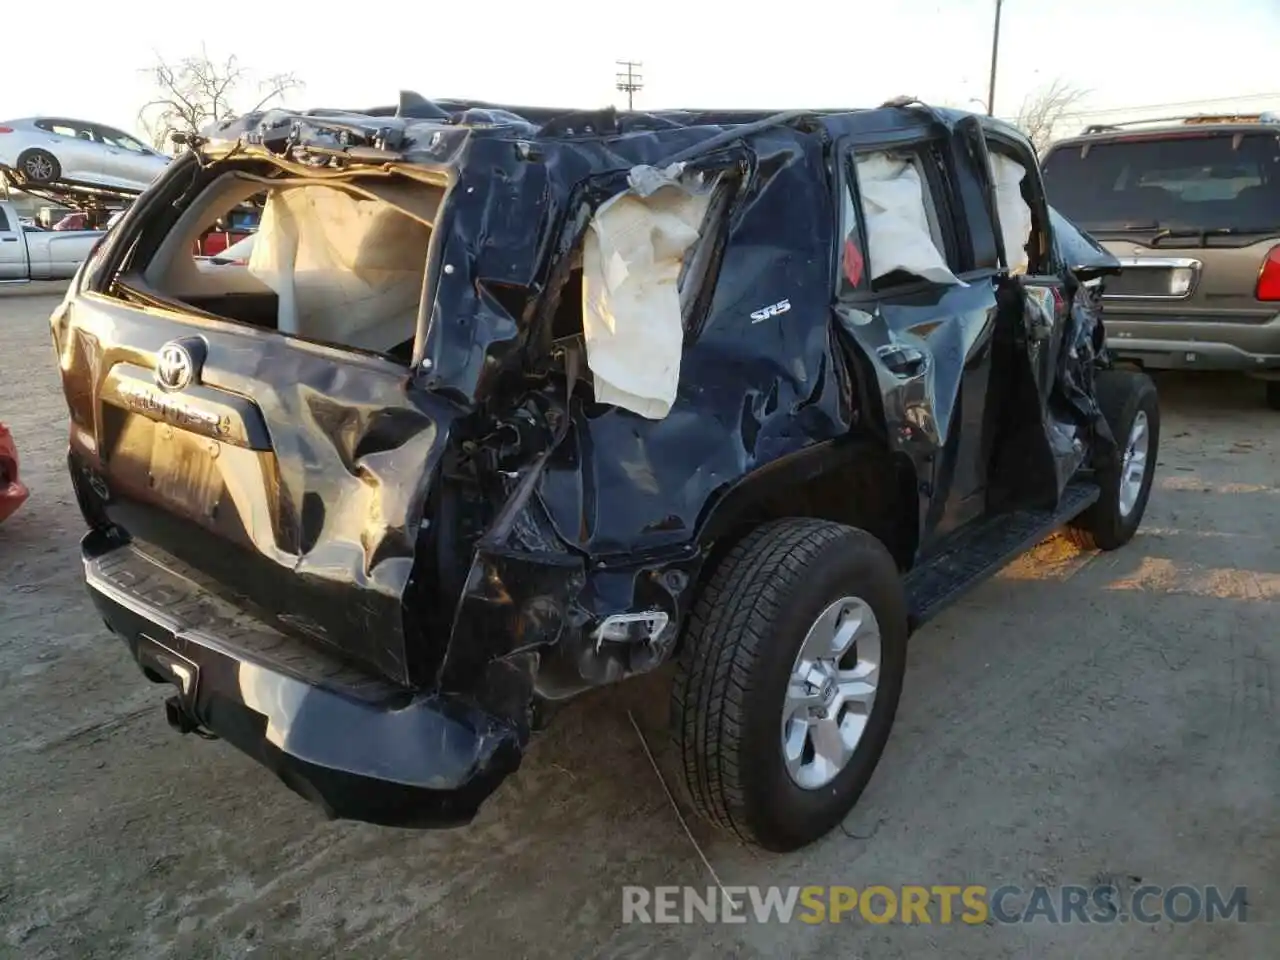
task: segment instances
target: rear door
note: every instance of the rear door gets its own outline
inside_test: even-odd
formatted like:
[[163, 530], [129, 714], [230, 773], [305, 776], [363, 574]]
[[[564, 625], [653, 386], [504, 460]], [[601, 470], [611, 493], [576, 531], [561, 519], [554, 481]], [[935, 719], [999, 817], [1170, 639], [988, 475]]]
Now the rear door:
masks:
[[1275, 315], [1274, 305], [1260, 303], [1255, 296], [1258, 273], [1269, 252], [1280, 240], [1280, 136], [1264, 129], [1190, 128], [1185, 131], [1134, 134], [1100, 142], [1067, 144], [1050, 151], [1044, 162], [1044, 175], [1057, 207], [1068, 217], [1102, 241], [1121, 262], [1125, 272], [1107, 282], [1106, 297], [1118, 317], [1264, 323]]
[[[958, 275], [971, 279], [961, 254], [955, 219], [956, 207], [944, 140], [934, 130], [898, 136], [881, 145], [863, 140], [843, 142], [840, 151], [842, 225], [837, 309], [845, 332], [859, 345], [881, 394], [887, 431], [895, 448], [915, 461], [922, 488], [932, 490], [926, 511], [920, 517], [920, 547], [924, 554], [985, 510], [987, 475], [984, 441], [986, 401], [990, 383], [996, 300], [990, 274], [957, 283]], [[887, 211], [878, 224], [869, 218], [876, 209]]]
[[0, 205], [0, 280], [12, 281], [27, 279], [27, 263], [26, 246], [22, 229], [11, 209]]

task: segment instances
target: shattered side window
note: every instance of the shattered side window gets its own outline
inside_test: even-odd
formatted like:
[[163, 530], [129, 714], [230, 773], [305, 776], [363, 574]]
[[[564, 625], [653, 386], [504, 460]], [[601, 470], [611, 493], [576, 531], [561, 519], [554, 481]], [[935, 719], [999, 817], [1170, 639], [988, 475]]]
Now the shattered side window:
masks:
[[869, 286], [866, 272], [865, 245], [857, 209], [855, 193], [855, 176], [851, 160], [846, 166], [842, 194], [840, 264], [839, 295], [847, 296], [865, 292]]
[[686, 330], [698, 325], [710, 304], [719, 263], [727, 238], [728, 216], [732, 201], [739, 187], [739, 178], [721, 172], [712, 180], [709, 200], [699, 228], [698, 240], [690, 246], [683, 256], [677, 282], [681, 310], [682, 324]]

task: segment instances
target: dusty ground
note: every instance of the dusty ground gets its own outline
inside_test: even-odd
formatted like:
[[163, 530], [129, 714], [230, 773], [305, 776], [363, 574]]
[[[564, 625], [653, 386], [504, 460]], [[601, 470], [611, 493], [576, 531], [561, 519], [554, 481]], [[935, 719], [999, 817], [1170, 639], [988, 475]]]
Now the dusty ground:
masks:
[[707, 884], [707, 873], [681, 829], [626, 716], [632, 706], [657, 744], [665, 694], [658, 681], [604, 693], [570, 708], [470, 829], [417, 835], [326, 821], [231, 748], [173, 734], [161, 717], [161, 691], [145, 681], [92, 613], [81, 584], [74, 547], [82, 528], [63, 469], [64, 414], [45, 322], [54, 298], [0, 292], [0, 415], [16, 434], [33, 497], [0, 531], [0, 955], [32, 957], [413, 957], [710, 956], [763, 957], [1258, 957], [1280, 953], [1279, 740], [1273, 676], [1280, 664], [1275, 615], [1280, 611], [1280, 414], [1264, 410], [1258, 385], [1229, 380], [1160, 380], [1166, 419], [1162, 464], [1146, 527], [1131, 547], [1107, 556], [1080, 555], [1051, 540], [920, 633], [914, 641], [903, 709], [882, 765], [846, 829], [798, 856], [760, 857], [695, 822], [693, 828], [725, 884], [1091, 884], [1111, 878], [1124, 883], [1249, 885], [1249, 924], [1031, 926], [624, 926], [620, 909], [622, 884]]

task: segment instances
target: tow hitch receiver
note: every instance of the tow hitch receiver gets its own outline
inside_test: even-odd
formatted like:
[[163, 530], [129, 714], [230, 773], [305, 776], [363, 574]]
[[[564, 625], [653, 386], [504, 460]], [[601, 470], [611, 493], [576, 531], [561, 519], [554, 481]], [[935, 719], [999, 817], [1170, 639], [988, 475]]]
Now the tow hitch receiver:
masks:
[[204, 739], [211, 740], [218, 739], [216, 735], [202, 727], [184, 708], [180, 696], [174, 695], [165, 700], [165, 712], [167, 721], [172, 728], [183, 734], [194, 733]]

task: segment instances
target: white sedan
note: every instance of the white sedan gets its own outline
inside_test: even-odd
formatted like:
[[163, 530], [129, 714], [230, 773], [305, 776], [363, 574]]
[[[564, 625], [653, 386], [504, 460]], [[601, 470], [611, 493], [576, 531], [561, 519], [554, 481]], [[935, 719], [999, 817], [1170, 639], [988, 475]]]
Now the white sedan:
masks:
[[99, 124], [62, 118], [38, 117], [0, 122], [0, 166], [11, 168], [21, 182], [35, 185], [68, 184], [142, 191], [165, 168], [171, 158], [149, 147], [122, 131]]

